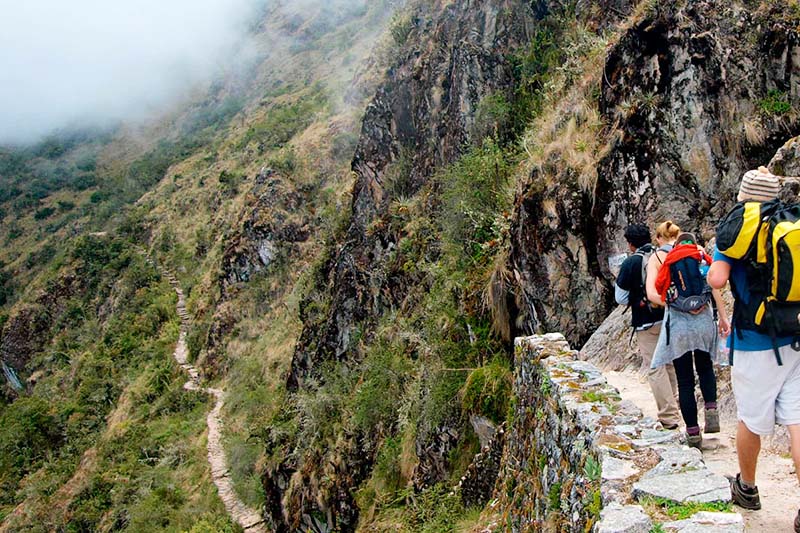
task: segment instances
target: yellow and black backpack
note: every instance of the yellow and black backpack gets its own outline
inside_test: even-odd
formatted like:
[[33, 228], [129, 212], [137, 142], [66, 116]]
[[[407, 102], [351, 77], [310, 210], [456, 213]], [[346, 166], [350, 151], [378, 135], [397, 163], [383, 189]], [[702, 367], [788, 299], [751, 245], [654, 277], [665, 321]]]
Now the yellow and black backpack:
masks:
[[722, 219], [717, 228], [717, 249], [728, 257], [744, 261], [747, 283], [750, 295], [749, 303], [744, 304], [741, 289], [731, 280], [732, 289], [736, 298], [733, 315], [734, 330], [749, 329], [772, 336], [777, 362], [782, 365], [775, 340], [779, 337], [795, 336], [795, 348], [800, 347], [800, 204], [787, 204], [776, 200], [768, 202], [740, 202]]

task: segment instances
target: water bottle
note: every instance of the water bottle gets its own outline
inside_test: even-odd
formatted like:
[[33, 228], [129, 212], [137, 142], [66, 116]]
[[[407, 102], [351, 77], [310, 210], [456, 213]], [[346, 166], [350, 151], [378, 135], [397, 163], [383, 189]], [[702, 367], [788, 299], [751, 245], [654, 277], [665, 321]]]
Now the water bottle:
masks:
[[702, 276], [704, 278], [707, 276], [710, 266], [705, 253], [701, 253], [701, 260], [699, 268]]
[[716, 363], [721, 367], [729, 366], [729, 360], [730, 351], [725, 340], [719, 339], [718, 343], [718, 347], [716, 357]]

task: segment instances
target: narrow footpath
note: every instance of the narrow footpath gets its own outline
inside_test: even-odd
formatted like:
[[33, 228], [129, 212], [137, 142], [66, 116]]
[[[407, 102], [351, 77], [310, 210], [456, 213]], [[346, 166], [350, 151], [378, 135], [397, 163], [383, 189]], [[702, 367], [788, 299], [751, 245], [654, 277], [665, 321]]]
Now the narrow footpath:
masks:
[[[759, 511], [749, 511], [736, 507], [744, 518], [746, 531], [759, 532], [793, 532], [792, 522], [800, 506], [800, 490], [794, 471], [794, 466], [786, 448], [781, 449], [768, 439], [762, 439], [762, 451], [758, 461], [757, 482], [763, 508]], [[735, 416], [725, 416], [724, 410], [721, 414], [721, 433], [704, 435], [703, 456], [705, 463], [712, 471], [724, 475], [735, 475], [738, 471], [738, 465], [735, 446], [736, 421]], [[642, 410], [645, 415], [657, 419], [657, 409], [647, 381], [639, 377], [638, 373], [632, 370], [628, 370], [621, 372], [603, 371], [609, 383], [619, 390], [622, 398], [633, 402]], [[702, 403], [698, 403], [701, 414], [701, 427], [703, 427], [702, 414]]]
[[184, 389], [204, 392], [214, 396], [216, 400], [214, 407], [207, 417], [208, 435], [208, 457], [213, 481], [217, 488], [219, 496], [231, 518], [243, 528], [246, 533], [267, 533], [265, 521], [260, 512], [249, 507], [239, 499], [235, 492], [230, 474], [222, 439], [223, 422], [221, 412], [225, 398], [225, 392], [220, 389], [201, 386], [200, 374], [196, 367], [188, 363], [186, 339], [190, 318], [186, 310], [184, 294], [177, 279], [171, 272], [164, 270], [164, 274], [178, 295], [177, 312], [181, 321], [179, 339], [174, 352], [174, 358], [183, 370], [187, 372], [190, 378], [184, 385]]

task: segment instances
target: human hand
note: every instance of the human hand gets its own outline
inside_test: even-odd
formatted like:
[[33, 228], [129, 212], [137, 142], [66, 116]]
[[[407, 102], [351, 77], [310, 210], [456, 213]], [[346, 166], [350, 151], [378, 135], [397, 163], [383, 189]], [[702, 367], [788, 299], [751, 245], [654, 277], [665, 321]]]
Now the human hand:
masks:
[[731, 324], [727, 317], [720, 317], [718, 325], [718, 331], [721, 337], [726, 338], [731, 332]]

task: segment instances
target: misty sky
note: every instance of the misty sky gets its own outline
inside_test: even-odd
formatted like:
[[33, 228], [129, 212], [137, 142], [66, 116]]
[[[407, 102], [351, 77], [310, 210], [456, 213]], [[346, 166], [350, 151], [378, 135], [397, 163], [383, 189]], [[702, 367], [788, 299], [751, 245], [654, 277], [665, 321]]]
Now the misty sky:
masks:
[[3, 0], [0, 21], [0, 143], [31, 142], [57, 129], [74, 126], [100, 125], [113, 121], [145, 117], [164, 108], [201, 82], [221, 73], [244, 55], [243, 42], [246, 24], [251, 21], [260, 0]]

